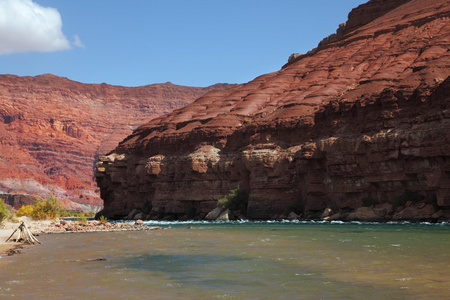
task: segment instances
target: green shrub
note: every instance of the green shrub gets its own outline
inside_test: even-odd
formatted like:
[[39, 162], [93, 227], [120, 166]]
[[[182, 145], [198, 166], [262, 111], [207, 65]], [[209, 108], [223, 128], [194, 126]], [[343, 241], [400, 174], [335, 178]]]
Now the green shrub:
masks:
[[246, 191], [242, 189], [232, 189], [229, 194], [222, 198], [218, 200], [217, 206], [223, 209], [230, 209], [231, 211], [235, 211], [237, 210], [244, 214], [246, 214], [247, 210], [248, 200], [249, 195], [248, 195], [247, 191]]
[[34, 206], [32, 205], [24, 205], [17, 211], [17, 215], [18, 217], [25, 216], [31, 216], [34, 209]]
[[405, 189], [403, 193], [399, 196], [393, 199], [393, 208], [394, 210], [399, 207], [404, 206], [409, 200], [413, 203], [417, 203], [425, 199], [424, 195], [421, 194], [415, 191], [410, 191], [412, 190]]
[[108, 222], [107, 218], [105, 216], [101, 215], [99, 218], [99, 221], [104, 224]]
[[10, 212], [7, 205], [4, 202], [0, 197], [0, 224], [10, 216]]
[[74, 219], [74, 220], [80, 224], [87, 224], [88, 222], [86, 217], [85, 214], [80, 214], [79, 216]]
[[57, 219], [60, 215], [65, 213], [65, 210], [59, 202], [57, 198], [52, 195], [46, 200], [39, 197], [34, 202], [33, 209], [31, 214], [31, 218], [38, 220], [47, 219]]
[[227, 208], [229, 207], [229, 203], [230, 201], [228, 197], [229, 196], [225, 196], [225, 197], [218, 199], [218, 201], [217, 206], [223, 209]]
[[378, 202], [374, 199], [371, 197], [364, 197], [360, 200], [362, 201], [362, 206], [365, 207], [370, 207], [370, 206], [378, 204]]
[[72, 211], [70, 211], [62, 210], [60, 214], [60, 217], [70, 217], [77, 218], [81, 216], [85, 217], [86, 218], [93, 218], [95, 215], [95, 213], [91, 212]]
[[89, 218], [94, 217], [95, 214], [92, 212], [68, 211], [61, 205], [57, 198], [52, 195], [46, 200], [40, 197], [35, 200], [33, 205], [25, 205], [20, 208], [17, 212], [17, 216], [26, 216], [36, 220], [47, 219], [55, 219], [59, 217], [73, 217], [75, 220], [80, 218], [82, 222], [83, 220]]

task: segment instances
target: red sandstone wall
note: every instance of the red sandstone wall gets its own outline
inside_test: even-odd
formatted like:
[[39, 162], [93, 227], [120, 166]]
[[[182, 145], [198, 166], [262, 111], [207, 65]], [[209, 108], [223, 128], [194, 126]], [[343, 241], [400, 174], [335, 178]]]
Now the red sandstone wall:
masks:
[[150, 85], [141, 87], [125, 87], [102, 84], [84, 84], [49, 74], [32, 77], [21, 77], [10, 75], [0, 75], [0, 191], [4, 193], [22, 193], [43, 196], [53, 193], [60, 198], [84, 204], [101, 205], [97, 187], [93, 177], [94, 162], [97, 155], [110, 151], [125, 137], [141, 124], [146, 122], [157, 116], [171, 112], [188, 104], [208, 91], [229, 86], [218, 85], [207, 88], [201, 88], [177, 86], [170, 83]]
[[[288, 206], [299, 200], [306, 213], [320, 211], [327, 207], [345, 210], [359, 208], [362, 197], [371, 197], [379, 203], [390, 202], [408, 188], [430, 197], [437, 195], [438, 205], [443, 208], [450, 206], [450, 123], [449, 102], [450, 48], [450, 4], [441, 0], [416, 0], [382, 10], [384, 14], [370, 12], [393, 1], [371, 1], [361, 9], [355, 10], [347, 24], [360, 24], [353, 30], [339, 39], [293, 60], [279, 71], [263, 75], [244, 85], [208, 94], [182, 109], [141, 126], [112, 152], [97, 162], [97, 179], [105, 205], [104, 214], [109, 217], [124, 217], [135, 207], [143, 207], [147, 201], [152, 204], [153, 210], [149, 217], [162, 216], [170, 214], [179, 216], [194, 208], [202, 216], [215, 207], [216, 201], [234, 187], [245, 188], [250, 194], [248, 213], [250, 218], [271, 218], [285, 213]], [[378, 15], [366, 24], [357, 23], [365, 15]]]

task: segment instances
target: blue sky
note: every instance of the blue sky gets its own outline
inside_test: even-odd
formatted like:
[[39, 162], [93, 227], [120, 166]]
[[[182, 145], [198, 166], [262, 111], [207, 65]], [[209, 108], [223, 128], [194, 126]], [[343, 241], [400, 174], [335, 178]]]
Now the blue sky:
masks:
[[120, 0], [97, 1], [85, 0], [0, 0], [0, 73], [28, 76], [50, 73], [85, 83], [103, 83], [127, 86], [138, 86], [155, 83], [171, 82], [175, 84], [193, 86], [206, 86], [218, 83], [245, 83], [260, 75], [279, 70], [291, 53], [305, 53], [316, 46], [321, 39], [334, 32], [340, 23], [345, 22], [351, 9], [367, 1], [361, 0], [318, 0], [312, 1], [290, 0], [216, 0], [134, 0], [130, 1]]

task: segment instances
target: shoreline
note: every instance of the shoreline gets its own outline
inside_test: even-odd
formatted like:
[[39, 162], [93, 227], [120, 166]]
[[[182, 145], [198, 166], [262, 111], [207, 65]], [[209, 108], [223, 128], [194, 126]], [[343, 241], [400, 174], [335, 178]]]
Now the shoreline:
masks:
[[[163, 227], [157, 226], [149, 226], [138, 220], [134, 224], [128, 223], [111, 223], [109, 222], [103, 223], [99, 221], [90, 221], [84, 224], [81, 224], [76, 222], [60, 220], [38, 220], [40, 221], [26, 219], [24, 221], [27, 225], [30, 231], [35, 237], [44, 234], [57, 234], [80, 233], [109, 232], [135, 231], [154, 230], [163, 229]], [[11, 222], [4, 222], [0, 228], [0, 258], [6, 256], [10, 256], [15, 254], [26, 245], [31, 245], [25, 242], [6, 242], [6, 241], [20, 225], [20, 222], [15, 223]], [[17, 233], [15, 235], [16, 238]]]
[[[122, 223], [93, 221], [89, 221], [83, 224], [74, 221], [56, 220], [31, 220], [27, 218], [14, 223], [12, 222], [4, 222], [0, 227], [0, 259], [4, 257], [20, 253], [20, 249], [31, 244], [23, 242], [5, 242], [19, 226], [22, 221], [26, 223], [31, 233], [36, 236], [47, 234], [60, 234], [83, 233], [113, 232], [134, 231], [143, 231], [165, 229], [173, 228], [169, 225], [165, 227], [148, 225], [141, 220], [128, 220]], [[354, 223], [355, 221], [329, 220], [325, 219], [313, 220], [292, 219], [274, 220], [270, 221], [310, 222], [329, 223]], [[360, 220], [356, 222], [378, 223], [382, 224], [397, 223], [392, 220]], [[417, 220], [398, 220], [398, 223], [430, 223], [428, 222], [421, 222]], [[438, 222], [432, 222], [429, 224], [449, 224], [450, 220]], [[185, 222], [189, 224], [197, 222], [194, 220], [186, 220]], [[202, 221], [214, 223], [216, 221], [210, 220], [202, 220]], [[188, 229], [196, 228], [191, 225]]]

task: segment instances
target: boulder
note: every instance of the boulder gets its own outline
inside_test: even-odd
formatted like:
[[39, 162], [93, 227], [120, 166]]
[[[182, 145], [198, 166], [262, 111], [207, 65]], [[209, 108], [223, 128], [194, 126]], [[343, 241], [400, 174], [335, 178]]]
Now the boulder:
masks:
[[145, 214], [141, 212], [140, 212], [136, 214], [135, 214], [133, 218], [133, 220], [138, 220], [143, 219], [145, 218]]
[[392, 219], [395, 220], [418, 220], [416, 221], [422, 220], [433, 219], [433, 215], [435, 214], [435, 210], [433, 206], [429, 204], [423, 205], [425, 206], [420, 205], [421, 208], [414, 206], [410, 206], [397, 213], [394, 214]]
[[373, 210], [374, 214], [381, 218], [385, 218], [388, 212], [388, 209], [386, 208], [374, 208]]
[[299, 215], [294, 212], [290, 212], [287, 217], [289, 220], [297, 220], [302, 216], [300, 215]]
[[386, 203], [379, 204], [375, 206], [375, 209], [384, 209], [386, 211], [385, 215], [387, 215], [392, 214], [393, 210], [393, 205], [391, 203], [385, 202]]
[[334, 214], [331, 208], [326, 208], [323, 212], [321, 216], [321, 219], [325, 219], [325, 218], [329, 217]]
[[323, 218], [323, 220], [332, 221], [340, 220], [342, 216], [341, 217], [341, 213], [337, 213], [330, 216], [326, 216], [328, 217]]
[[230, 210], [229, 209], [225, 209], [225, 210], [221, 212], [219, 216], [218, 216], [216, 220], [219, 221], [228, 221], [232, 219], [233, 217], [233, 216]]
[[136, 209], [133, 209], [133, 211], [132, 209], [124, 219], [127, 220], [133, 220], [135, 215], [140, 211]]
[[221, 207], [217, 207], [211, 211], [206, 215], [205, 219], [208, 220], [216, 220], [220, 215], [224, 209], [220, 208]]
[[432, 215], [432, 218], [439, 220], [446, 221], [450, 222], [450, 210], [443, 210], [441, 209]]
[[347, 218], [348, 221], [378, 221], [382, 219], [383, 219], [380, 215], [376, 213], [374, 209], [369, 207], [360, 207], [354, 212], [349, 214]]

